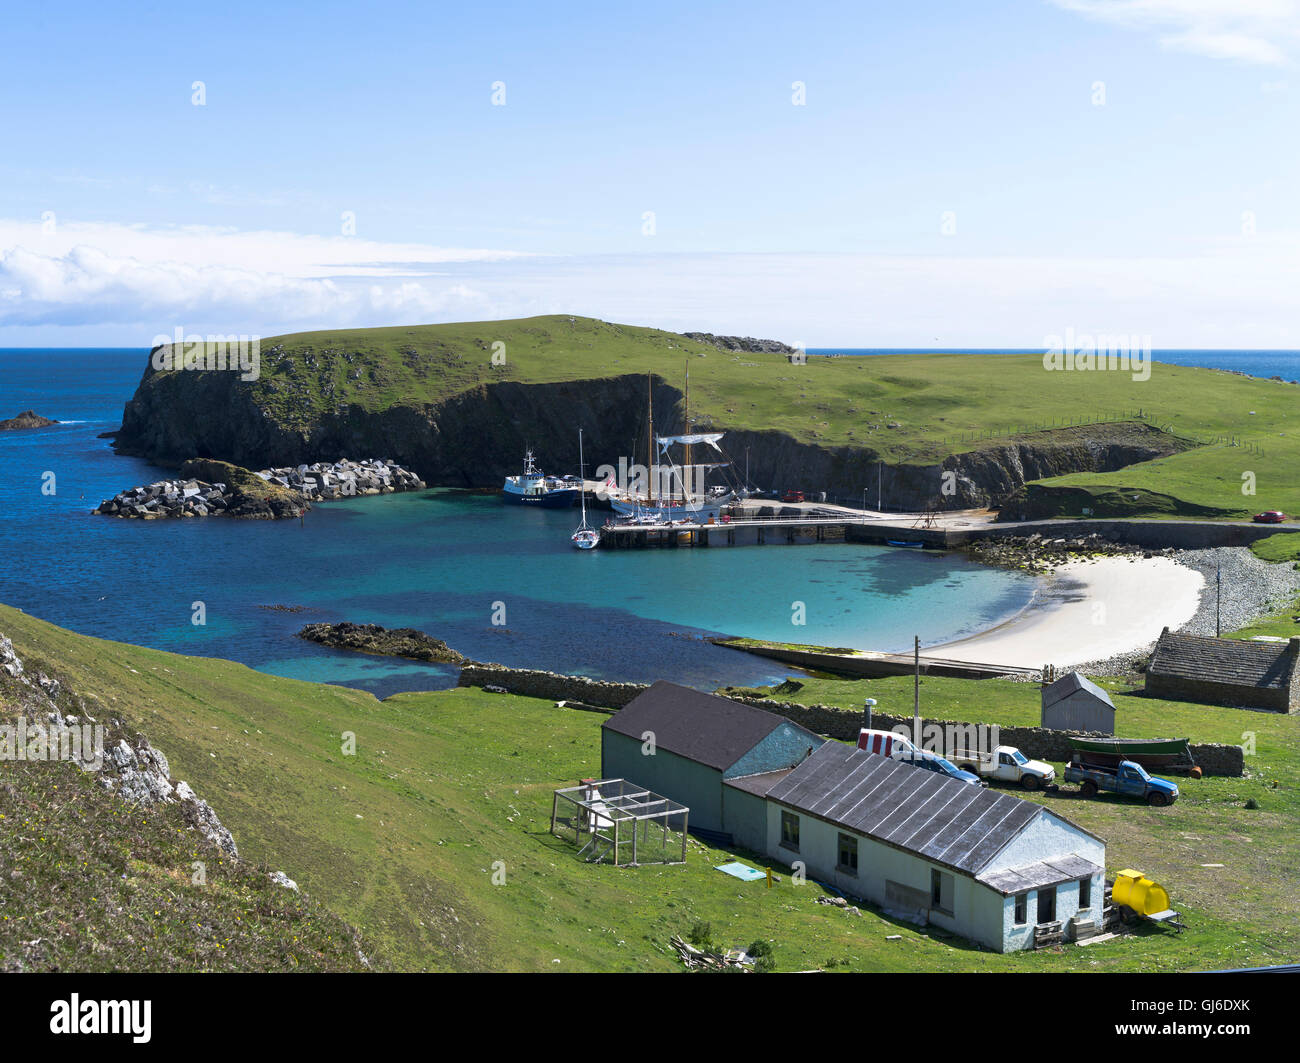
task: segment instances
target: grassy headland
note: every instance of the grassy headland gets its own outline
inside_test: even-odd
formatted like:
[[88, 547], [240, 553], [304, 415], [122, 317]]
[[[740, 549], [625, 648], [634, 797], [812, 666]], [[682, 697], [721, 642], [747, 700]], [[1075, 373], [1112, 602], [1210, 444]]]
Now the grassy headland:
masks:
[[[1068, 516], [1089, 505], [1099, 513], [1237, 518], [1261, 508], [1300, 509], [1300, 480], [1290, 473], [1300, 456], [1300, 434], [1290, 430], [1300, 404], [1300, 387], [1205, 369], [1155, 364], [1147, 381], [1122, 371], [1048, 371], [1040, 355], [906, 355], [871, 357], [808, 357], [806, 364], [792, 364], [784, 354], [726, 351], [670, 332], [563, 315], [514, 320], [300, 333], [263, 340], [260, 379], [239, 385], [260, 411], [247, 434], [260, 438], [262, 414], [284, 436], [303, 439], [331, 417], [361, 418], [397, 409], [424, 410], [502, 382], [531, 385], [606, 380], [650, 373], [680, 390], [689, 364], [691, 412], [696, 423], [733, 431], [781, 433], [799, 444], [853, 449], [866, 460], [925, 467], [962, 455], [989, 454], [994, 462], [1015, 462], [1011, 448], [1047, 445], [1084, 447], [1099, 440], [1123, 449], [1138, 428], [1166, 439], [1173, 453], [1110, 473], [1074, 472], [1038, 482], [1037, 501]], [[147, 421], [166, 417], [167, 378], [204, 376], [166, 371], [145, 378], [129, 431], [156, 449], [186, 434], [180, 426], [150, 431]], [[195, 382], [190, 404], [226, 402]], [[1257, 495], [1242, 495], [1243, 475], [1254, 476]], [[1073, 425], [1110, 422], [1081, 434]], [[1073, 490], [1047, 498], [1042, 487]], [[620, 437], [630, 436], [636, 425], [619, 425]]]

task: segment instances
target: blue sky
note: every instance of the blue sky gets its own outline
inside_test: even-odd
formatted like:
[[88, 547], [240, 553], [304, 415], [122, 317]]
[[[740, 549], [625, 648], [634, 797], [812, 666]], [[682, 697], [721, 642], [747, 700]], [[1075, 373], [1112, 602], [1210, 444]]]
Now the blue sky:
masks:
[[151, 4], [29, 6], [6, 14], [0, 96], [0, 345], [144, 344], [172, 328], [267, 334], [295, 329], [574, 312], [644, 324], [768, 335], [812, 345], [1034, 346], [1063, 329], [1151, 334], [1154, 346], [1300, 347], [1300, 321], [1291, 309], [1300, 274], [1297, 108], [1300, 7], [1290, 0], [1002, 0], [998, 3], [760, 3], [615, 4], [317, 4], [310, 12], [269, 3], [178, 9]]

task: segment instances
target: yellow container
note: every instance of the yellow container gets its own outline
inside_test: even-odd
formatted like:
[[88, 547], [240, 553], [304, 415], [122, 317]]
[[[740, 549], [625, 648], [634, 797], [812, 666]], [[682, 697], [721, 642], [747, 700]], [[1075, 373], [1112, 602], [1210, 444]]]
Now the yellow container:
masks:
[[1128, 907], [1139, 914], [1148, 916], [1169, 909], [1169, 899], [1166, 891], [1139, 871], [1130, 868], [1117, 873], [1112, 892], [1112, 898], [1115, 903]]

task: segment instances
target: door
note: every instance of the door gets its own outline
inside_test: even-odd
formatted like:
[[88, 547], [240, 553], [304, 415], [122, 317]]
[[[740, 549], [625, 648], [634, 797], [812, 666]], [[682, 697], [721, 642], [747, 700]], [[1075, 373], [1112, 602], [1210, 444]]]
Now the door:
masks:
[[1037, 924], [1049, 923], [1055, 921], [1056, 915], [1056, 887], [1039, 888], [1037, 895]]

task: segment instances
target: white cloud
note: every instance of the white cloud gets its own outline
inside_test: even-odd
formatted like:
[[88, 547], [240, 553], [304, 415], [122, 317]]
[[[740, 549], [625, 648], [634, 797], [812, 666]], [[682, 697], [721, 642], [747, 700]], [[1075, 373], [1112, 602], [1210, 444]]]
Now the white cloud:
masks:
[[1300, 347], [1300, 322], [1293, 313], [1294, 291], [1300, 288], [1300, 237], [1279, 233], [1185, 245], [1185, 254], [1155, 257], [905, 256], [843, 254], [651, 254], [562, 257], [362, 242], [278, 233], [248, 233], [191, 228], [157, 231], [136, 227], [63, 227], [48, 235], [28, 224], [0, 222], [0, 345], [147, 346], [154, 336], [181, 326], [193, 332], [270, 335], [307, 329], [491, 319], [549, 313], [572, 313], [672, 329], [760, 335], [817, 346], [1037, 346], [1046, 335], [1065, 330], [1149, 334], [1157, 347]]
[[199, 227], [152, 229], [140, 226], [59, 223], [56, 218], [52, 232], [37, 223], [0, 220], [0, 326], [140, 324], [149, 337], [175, 323], [223, 325], [272, 323], [274, 327], [365, 324], [391, 317], [409, 320], [431, 319], [460, 307], [467, 310], [482, 306], [481, 295], [465, 285], [444, 279], [447, 269], [458, 264], [499, 261], [522, 257], [513, 251], [452, 249], [275, 232], [247, 232]]
[[1218, 59], [1227, 59], [1255, 65], [1278, 66], [1289, 64], [1300, 46], [1300, 5], [1294, 0], [1048, 0], [1055, 6], [1096, 20], [1126, 28], [1155, 33], [1162, 47]]

